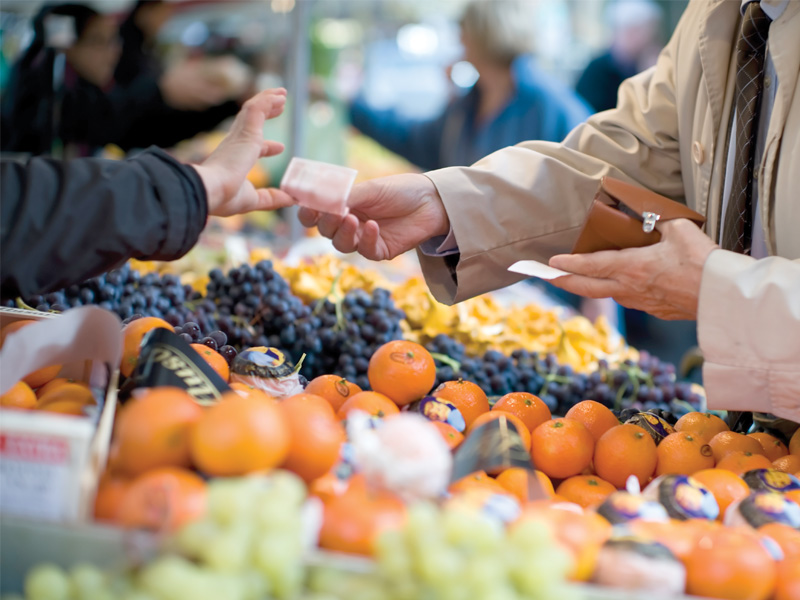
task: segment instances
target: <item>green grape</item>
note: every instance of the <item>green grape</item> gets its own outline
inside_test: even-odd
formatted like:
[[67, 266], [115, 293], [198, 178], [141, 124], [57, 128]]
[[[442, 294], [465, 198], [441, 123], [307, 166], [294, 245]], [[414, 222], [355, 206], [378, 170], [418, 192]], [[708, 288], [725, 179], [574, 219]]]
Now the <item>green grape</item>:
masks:
[[95, 566], [87, 564], [77, 564], [70, 569], [71, 595], [76, 600], [83, 600], [96, 592], [105, 590], [108, 582], [107, 578], [103, 572]]
[[25, 595], [28, 600], [68, 600], [70, 596], [70, 582], [68, 577], [64, 570], [57, 566], [52, 564], [43, 564], [33, 568], [27, 575], [24, 584]]
[[253, 530], [244, 523], [240, 523], [218, 532], [217, 536], [204, 548], [200, 556], [207, 567], [215, 571], [230, 573], [240, 573], [250, 564], [251, 549], [253, 542]]
[[260, 492], [263, 499], [271, 498], [287, 506], [298, 508], [303, 502], [307, 495], [307, 489], [305, 484], [301, 478], [291, 472], [283, 470], [276, 470], [269, 475], [269, 486]]
[[132, 589], [126, 592], [121, 596], [115, 596], [121, 600], [157, 600], [154, 596], [146, 592], [140, 590]]
[[272, 595], [279, 600], [289, 600], [297, 598], [303, 589], [305, 577], [305, 571], [302, 565], [298, 560], [294, 564], [285, 567], [273, 575], [270, 579]]
[[412, 569], [412, 560], [406, 548], [403, 534], [399, 531], [395, 530], [386, 530], [377, 539], [375, 545], [376, 555], [379, 572], [390, 581], [401, 580], [410, 576]]
[[102, 588], [89, 591], [89, 592], [79, 596], [72, 596], [73, 600], [117, 600], [117, 596], [109, 589]]
[[270, 596], [271, 587], [269, 582], [263, 574], [253, 569], [249, 569], [241, 575], [246, 587], [246, 600], [264, 600]]
[[423, 582], [429, 585], [435, 585], [440, 582], [444, 588], [449, 585], [461, 575], [462, 568], [465, 566], [459, 556], [456, 550], [443, 545], [442, 546], [429, 548], [419, 554], [416, 562], [417, 566], [416, 572]]
[[201, 519], [187, 523], [182, 527], [173, 538], [174, 543], [176, 548], [180, 553], [192, 558], [197, 558], [201, 557], [209, 546], [213, 544], [220, 534], [220, 528], [217, 523], [209, 519]]
[[208, 487], [208, 516], [219, 525], [225, 526], [230, 525], [238, 521], [248, 521], [260, 498], [260, 493], [265, 485], [264, 479], [259, 477], [244, 477], [240, 478], [219, 478], [212, 480]]

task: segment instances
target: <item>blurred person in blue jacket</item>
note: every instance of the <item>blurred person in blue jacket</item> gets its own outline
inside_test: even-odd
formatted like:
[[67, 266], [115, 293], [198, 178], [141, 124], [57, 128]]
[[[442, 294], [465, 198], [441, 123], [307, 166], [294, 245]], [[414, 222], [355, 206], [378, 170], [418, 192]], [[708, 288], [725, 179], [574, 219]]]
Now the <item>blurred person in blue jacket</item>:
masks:
[[352, 124], [363, 133], [421, 168], [429, 170], [452, 166], [469, 165], [496, 150], [527, 140], [561, 141], [574, 127], [586, 119], [590, 113], [589, 107], [570, 89], [555, 82], [537, 67], [532, 56], [533, 17], [527, 13], [525, 3], [518, 0], [474, 0], [467, 5], [460, 22], [464, 59], [474, 66], [479, 76], [474, 86], [465, 94], [451, 101], [439, 116], [429, 120], [408, 119], [394, 110], [375, 110], [361, 97], [356, 99], [350, 109]]
[[660, 35], [662, 12], [661, 8], [651, 0], [620, 0], [608, 6], [606, 15], [612, 39], [610, 47], [591, 61], [581, 75], [576, 85], [576, 90], [597, 112], [615, 108], [617, 104], [617, 90], [623, 81], [654, 65], [663, 45]]

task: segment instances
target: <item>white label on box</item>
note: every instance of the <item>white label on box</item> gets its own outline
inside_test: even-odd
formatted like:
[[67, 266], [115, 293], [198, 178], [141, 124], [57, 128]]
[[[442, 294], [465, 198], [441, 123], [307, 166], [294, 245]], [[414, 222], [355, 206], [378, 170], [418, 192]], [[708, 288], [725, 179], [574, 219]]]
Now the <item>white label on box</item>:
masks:
[[70, 448], [67, 440], [50, 437], [10, 434], [0, 434], [0, 509], [3, 513], [57, 520], [63, 518], [64, 504], [63, 499], [67, 492], [70, 472]]

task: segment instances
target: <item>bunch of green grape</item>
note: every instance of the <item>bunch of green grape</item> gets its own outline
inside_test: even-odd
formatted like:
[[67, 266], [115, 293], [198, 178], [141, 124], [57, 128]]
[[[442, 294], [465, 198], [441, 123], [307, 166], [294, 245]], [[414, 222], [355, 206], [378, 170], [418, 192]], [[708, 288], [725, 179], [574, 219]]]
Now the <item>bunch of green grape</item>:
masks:
[[78, 565], [67, 571], [48, 564], [37, 566], [25, 578], [25, 598], [29, 600], [294, 600], [302, 595], [306, 574], [303, 561], [305, 550], [302, 512], [307, 490], [302, 481], [288, 472], [278, 471], [266, 478], [213, 479], [208, 485], [208, 508], [206, 516], [183, 527], [167, 544], [166, 552], [136, 572], [124, 573], [106, 573], [91, 565]]
[[502, 525], [481, 513], [452, 508], [442, 509], [430, 504], [418, 504], [410, 507], [408, 522], [403, 529], [384, 532], [377, 540], [377, 573], [346, 576], [332, 568], [313, 568], [309, 577], [309, 589], [320, 594], [317, 598], [346, 598], [350, 600], [471, 600], [478, 598], [497, 600], [568, 600], [575, 594], [565, 580], [571, 561], [568, 554], [557, 547], [546, 526], [533, 521], [525, 522], [507, 532]]

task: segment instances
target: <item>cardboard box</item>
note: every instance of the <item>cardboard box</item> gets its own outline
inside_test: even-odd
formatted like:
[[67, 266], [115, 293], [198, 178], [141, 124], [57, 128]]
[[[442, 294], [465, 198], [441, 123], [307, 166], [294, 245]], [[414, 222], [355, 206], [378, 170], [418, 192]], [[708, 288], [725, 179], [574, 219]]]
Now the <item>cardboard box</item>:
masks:
[[0, 394], [4, 392], [26, 374], [49, 364], [63, 364], [59, 375], [88, 383], [96, 393], [97, 409], [87, 417], [62, 415], [40, 411], [7, 409], [0, 410], [0, 511], [3, 515], [62, 522], [78, 522], [90, 520], [99, 476], [106, 462], [117, 400], [118, 366], [122, 342], [120, 321], [117, 316], [100, 308], [86, 306], [59, 315], [16, 309], [0, 309], [0, 326], [22, 319], [41, 321], [7, 336], [0, 357]]

